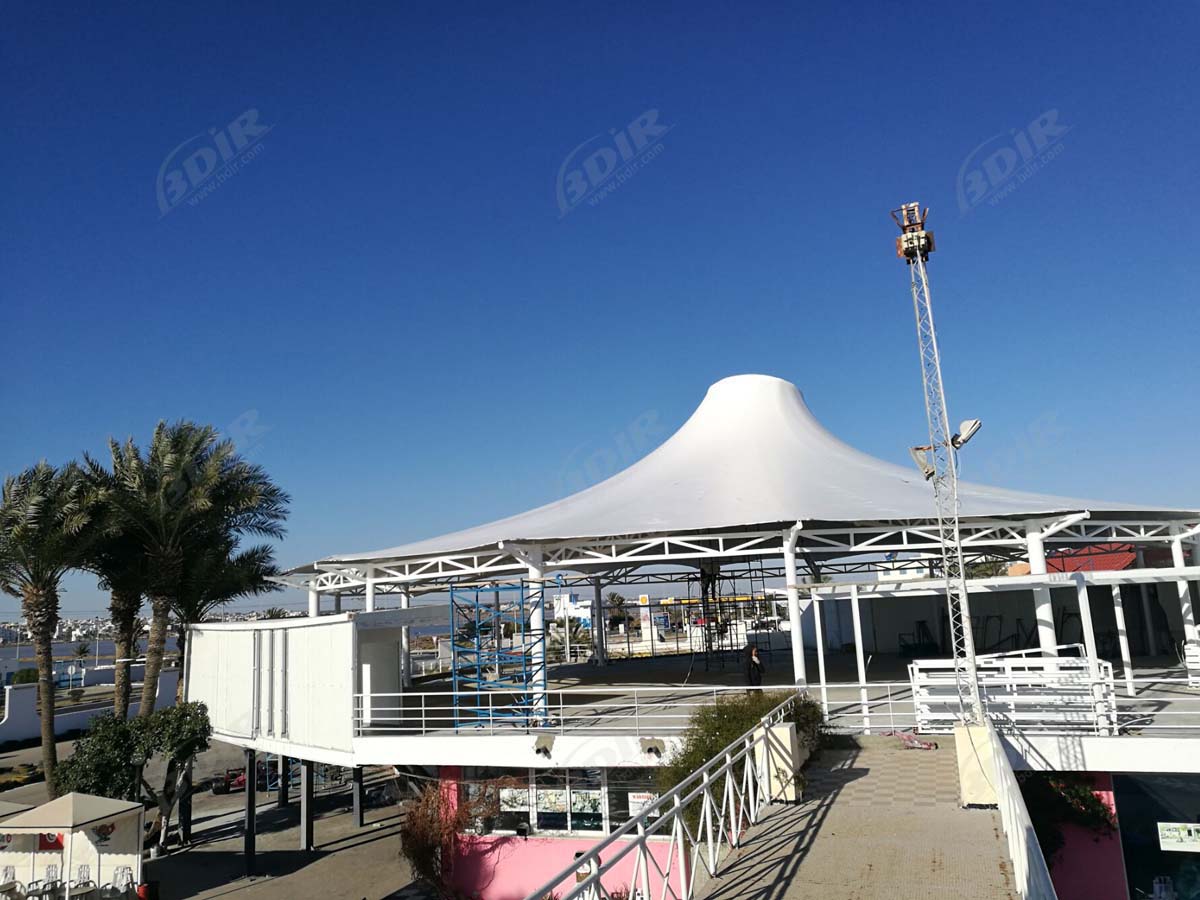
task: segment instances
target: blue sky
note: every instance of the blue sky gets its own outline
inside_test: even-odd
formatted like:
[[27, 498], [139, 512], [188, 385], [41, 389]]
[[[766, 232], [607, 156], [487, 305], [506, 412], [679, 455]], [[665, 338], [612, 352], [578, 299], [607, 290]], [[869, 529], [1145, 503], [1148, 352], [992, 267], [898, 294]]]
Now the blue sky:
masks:
[[[284, 3], [273, 13], [231, 6], [6, 4], [0, 38], [6, 196], [0, 210], [0, 321], [5, 337], [3, 472], [102, 449], [109, 435], [147, 437], [158, 418], [206, 420], [232, 434], [295, 498], [282, 563], [424, 537], [535, 506], [634, 461], [679, 426], [715, 379], [752, 370], [795, 380], [819, 418], [861, 449], [900, 462], [925, 429], [907, 274], [893, 255], [889, 208], [915, 198], [930, 206], [939, 249], [930, 265], [952, 415], [986, 420], [964, 461], [966, 477], [1028, 489], [1174, 505], [1200, 504], [1196, 416], [1197, 266], [1195, 37], [1200, 8], [1190, 3], [1035, 6], [745, 5], [685, 3], [622, 9], [570, 4], [378, 5], [325, 10]], [[81, 576], [62, 599], [66, 611], [102, 609], [107, 599]], [[229, 149], [237, 171], [202, 176]]]

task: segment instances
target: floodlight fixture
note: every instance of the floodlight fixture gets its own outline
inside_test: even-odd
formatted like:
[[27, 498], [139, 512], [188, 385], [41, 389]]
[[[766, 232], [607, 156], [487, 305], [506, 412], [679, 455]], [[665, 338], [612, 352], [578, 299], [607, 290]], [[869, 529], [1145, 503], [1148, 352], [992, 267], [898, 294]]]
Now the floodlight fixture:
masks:
[[936, 473], [936, 471], [931, 461], [930, 454], [932, 448], [929, 446], [910, 447], [910, 455], [926, 481], [931, 480]]
[[956, 449], [961, 449], [974, 435], [981, 427], [981, 420], [977, 419], [966, 419], [961, 422], [957, 433], [952, 436], [951, 441], [951, 445]]

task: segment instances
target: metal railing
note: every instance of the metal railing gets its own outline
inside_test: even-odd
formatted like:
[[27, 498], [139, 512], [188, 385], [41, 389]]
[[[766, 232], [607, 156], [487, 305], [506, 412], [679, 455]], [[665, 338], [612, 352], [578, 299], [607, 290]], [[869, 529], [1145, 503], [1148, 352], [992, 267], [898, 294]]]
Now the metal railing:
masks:
[[912, 685], [908, 682], [831, 683], [821, 688], [810, 686], [821, 702], [827, 724], [833, 732], [865, 734], [913, 730], [917, 724], [917, 714], [913, 702]]
[[[698, 873], [715, 876], [725, 856], [740, 845], [746, 829], [757, 822], [764, 808], [776, 798], [771, 792], [771, 781], [782, 781], [781, 775], [793, 775], [787, 749], [777, 744], [769, 727], [786, 720], [797, 694], [780, 703], [752, 729], [741, 736], [684, 780], [532, 893], [525, 900], [542, 900], [553, 895], [561, 900], [609, 900], [617, 890], [632, 896], [662, 900], [691, 900], [696, 894]], [[632, 876], [615, 885], [611, 875], [633, 854]], [[785, 774], [774, 770], [786, 763], [790, 771]]]
[[[1112, 666], [1109, 662], [1089, 660], [1085, 657], [1037, 657], [1019, 654], [998, 654], [979, 658], [977, 667], [981, 698], [988, 717], [1002, 730], [1018, 730], [1031, 733], [1072, 733], [1111, 734], [1116, 728], [1116, 710]], [[915, 660], [909, 667], [919, 731], [930, 733], [949, 733], [961, 718], [960, 696], [952, 660]]]
[[989, 721], [987, 726], [993, 761], [994, 780], [993, 784], [1014, 876], [1015, 886], [1023, 900], [1058, 900], [1047, 865], [1035, 832], [1017, 780], [997, 731]]
[[1118, 735], [1138, 735], [1162, 737], [1180, 737], [1200, 734], [1200, 689], [1194, 687], [1187, 676], [1143, 677], [1126, 679], [1123, 684], [1133, 692], [1131, 696], [1118, 693], [1115, 698], [1115, 730]]
[[530, 689], [522, 692], [484, 691], [460, 694], [456, 704], [454, 695], [448, 691], [356, 694], [354, 700], [354, 724], [356, 736], [417, 736], [452, 731], [462, 734], [506, 734], [516, 730], [540, 733], [651, 736], [681, 735], [695, 710], [724, 696], [744, 695], [750, 691], [781, 691], [789, 688], [777, 686], [760, 687], [679, 685], [644, 687], [579, 687], [551, 690]]
[[[461, 696], [457, 707], [449, 690], [354, 695], [354, 725], [356, 736], [412, 736], [456, 731], [466, 734], [504, 734], [516, 729], [538, 733], [655, 736], [682, 734], [694, 710], [723, 696], [747, 692], [744, 686], [665, 685], [661, 686], [577, 687], [520, 693], [485, 691]], [[1190, 686], [1186, 676], [1142, 677], [1114, 681], [1110, 663], [1097, 662], [1098, 679], [1091, 681], [1086, 658], [1058, 657], [1051, 661], [1027, 657], [980, 659], [981, 695], [989, 718], [999, 731], [1031, 734], [1186, 736], [1200, 734], [1200, 689]], [[866, 734], [905, 731], [933, 734], [951, 733], [960, 716], [952, 668], [939, 661], [914, 662], [913, 682], [844, 682], [808, 687], [821, 704], [831, 731]], [[765, 686], [751, 690], [783, 690], [781, 686]]]

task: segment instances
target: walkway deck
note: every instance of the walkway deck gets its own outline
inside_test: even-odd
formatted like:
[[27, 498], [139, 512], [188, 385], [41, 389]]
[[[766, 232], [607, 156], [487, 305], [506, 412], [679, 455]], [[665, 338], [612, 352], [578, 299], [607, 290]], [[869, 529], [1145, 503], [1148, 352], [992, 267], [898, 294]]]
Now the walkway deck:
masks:
[[1015, 900], [998, 811], [959, 808], [957, 770], [952, 740], [936, 751], [902, 750], [894, 738], [859, 737], [860, 749], [825, 751], [806, 770], [809, 780], [805, 801], [797, 806], [773, 806], [721, 872], [698, 896], [712, 900], [889, 900], [908, 897]]

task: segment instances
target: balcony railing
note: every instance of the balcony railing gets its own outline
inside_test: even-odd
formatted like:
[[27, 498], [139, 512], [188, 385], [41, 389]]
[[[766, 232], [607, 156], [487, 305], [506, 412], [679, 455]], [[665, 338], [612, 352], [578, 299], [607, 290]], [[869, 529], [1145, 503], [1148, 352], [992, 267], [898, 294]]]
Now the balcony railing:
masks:
[[357, 736], [420, 736], [447, 732], [486, 735], [520, 732], [562, 734], [573, 733], [662, 737], [682, 734], [695, 710], [724, 696], [744, 695], [749, 691], [780, 691], [788, 688], [766, 686], [754, 688], [738, 686], [676, 686], [618, 687], [579, 687], [544, 691], [532, 689], [525, 692], [483, 691], [459, 695], [458, 703], [449, 691], [355, 694], [354, 727]]
[[[665, 736], [681, 734], [694, 710], [725, 695], [746, 692], [745, 686], [673, 686], [578, 687], [523, 693], [489, 691], [461, 695], [456, 706], [449, 690], [355, 695], [354, 723], [357, 736], [417, 736], [455, 731], [466, 734], [501, 734], [519, 731], [562, 734], [584, 732], [600, 735]], [[981, 695], [990, 719], [999, 731], [1054, 735], [1095, 735], [1200, 736], [1200, 691], [1184, 675], [1114, 679], [1110, 663], [1097, 661], [1093, 675], [1086, 657], [1006, 655], [980, 658]], [[835, 731], [865, 734], [902, 731], [936, 734], [950, 733], [960, 717], [959, 700], [952, 662], [944, 660], [913, 662], [907, 682], [842, 682], [808, 688], [821, 702], [827, 723]], [[767, 686], [757, 690], [781, 690]]]

